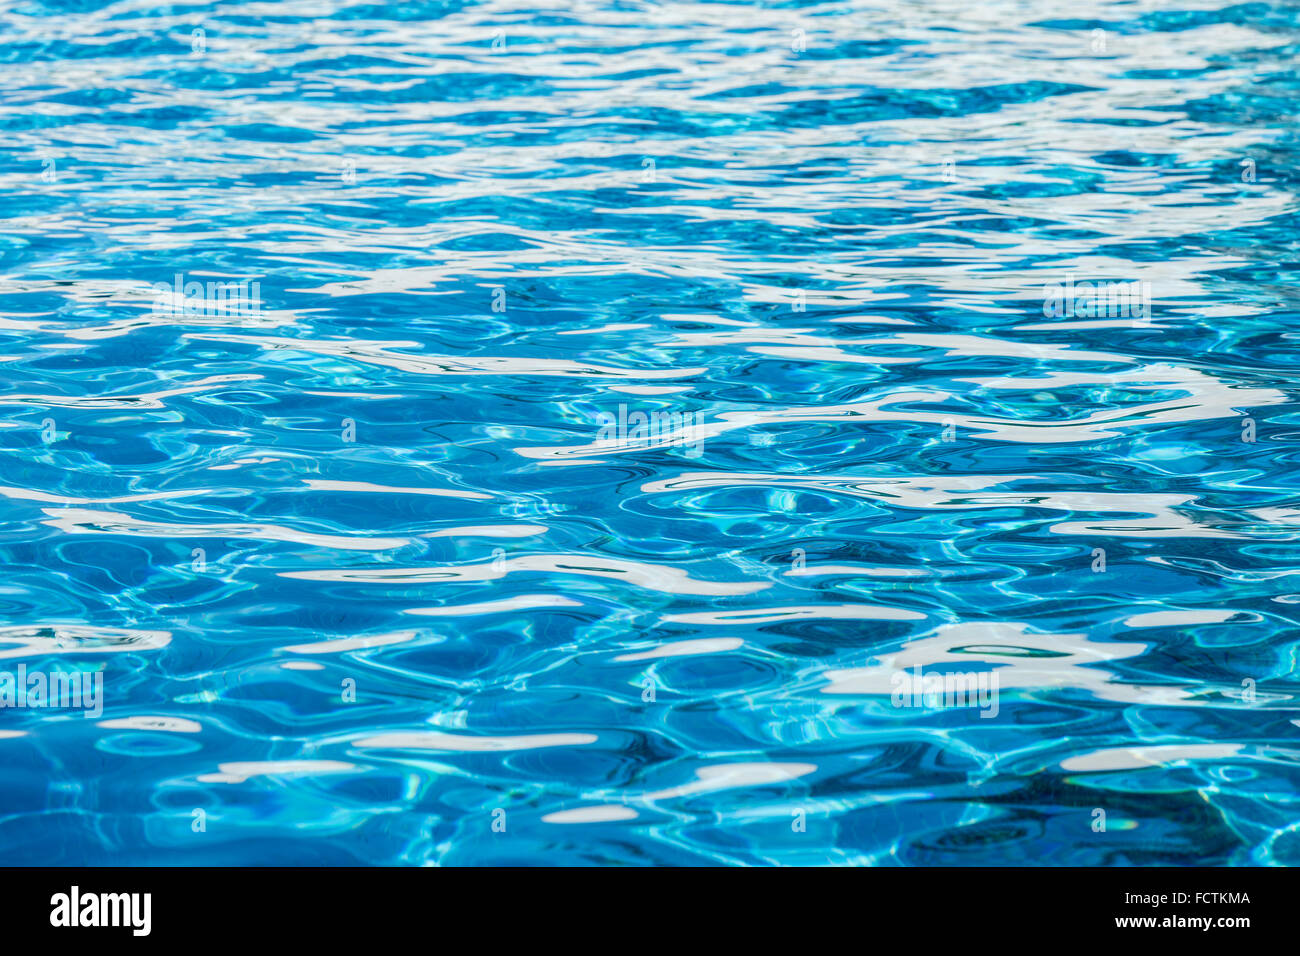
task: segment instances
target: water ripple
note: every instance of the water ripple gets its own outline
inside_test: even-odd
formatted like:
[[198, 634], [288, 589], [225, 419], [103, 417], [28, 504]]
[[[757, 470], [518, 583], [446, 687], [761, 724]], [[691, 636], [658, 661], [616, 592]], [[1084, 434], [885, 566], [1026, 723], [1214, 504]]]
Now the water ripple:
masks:
[[[1300, 716], [1296, 369], [1296, 7], [1192, 0], [1000, 5], [852, 0], [757, 4], [580, 0], [557, 9], [502, 0], [406, 5], [330, 0], [164, 6], [143, 0], [15, 1], [0, 10], [0, 530], [0, 736], [10, 770], [0, 788], [0, 859], [27, 864], [1294, 864]], [[49, 683], [103, 678], [102, 714], [16, 703], [18, 668]]]

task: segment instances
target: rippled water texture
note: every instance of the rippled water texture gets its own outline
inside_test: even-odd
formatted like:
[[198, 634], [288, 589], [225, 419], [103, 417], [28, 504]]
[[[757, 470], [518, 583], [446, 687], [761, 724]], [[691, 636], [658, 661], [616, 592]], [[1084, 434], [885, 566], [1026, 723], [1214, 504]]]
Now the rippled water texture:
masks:
[[[195, 3], [18, 0], [0, 11], [0, 510], [0, 669], [24, 679], [103, 680], [98, 706], [20, 707], [14, 675], [0, 720], [0, 862], [75, 864], [1263, 864], [1300, 862], [1300, 684], [1297, 680], [1296, 111], [1297, 6], [1196, 0], [829, 3]], [[990, 692], [963, 700], [948, 690], [967, 678]]]

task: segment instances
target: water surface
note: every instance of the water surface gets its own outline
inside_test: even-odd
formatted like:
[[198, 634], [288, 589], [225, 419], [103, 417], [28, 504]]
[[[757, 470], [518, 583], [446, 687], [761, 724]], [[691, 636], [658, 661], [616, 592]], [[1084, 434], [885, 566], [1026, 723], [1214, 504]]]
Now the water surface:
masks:
[[[0, 669], [103, 675], [102, 710], [0, 708], [0, 861], [11, 864], [1283, 864], [1300, 862], [1296, 359], [1297, 7], [1207, 0], [761, 3], [692, 2], [196, 3], [6, 0], [0, 17]], [[927, 674], [996, 678], [996, 701], [967, 707], [909, 692]]]

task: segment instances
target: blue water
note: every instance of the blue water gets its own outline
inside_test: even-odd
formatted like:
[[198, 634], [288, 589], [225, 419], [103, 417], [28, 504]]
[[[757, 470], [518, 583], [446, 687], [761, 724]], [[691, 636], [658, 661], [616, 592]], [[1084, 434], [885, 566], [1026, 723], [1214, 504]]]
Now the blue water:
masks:
[[[1296, 367], [1298, 7], [1210, 0], [752, 3], [283, 2], [258, 4], [9, 0], [0, 11], [0, 671], [103, 681], [98, 706], [0, 706], [0, 862], [64, 864], [1289, 864], [1300, 863], [1300, 706]], [[945, 673], [988, 689], [973, 700], [919, 692]]]

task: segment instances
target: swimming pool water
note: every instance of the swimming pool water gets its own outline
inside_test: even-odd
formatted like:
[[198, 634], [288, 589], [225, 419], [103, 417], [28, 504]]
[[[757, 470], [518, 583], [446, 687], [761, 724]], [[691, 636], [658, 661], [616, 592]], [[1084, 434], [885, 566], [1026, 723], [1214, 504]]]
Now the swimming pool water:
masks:
[[[0, 6], [0, 672], [1, 862], [60, 864], [1283, 864], [1300, 862], [1297, 487], [1297, 7], [1207, 0], [916, 2], [304, 2], [156, 4], [150, 0], [17, 0]], [[94, 705], [42, 706], [16, 692], [33, 678], [100, 682]]]

